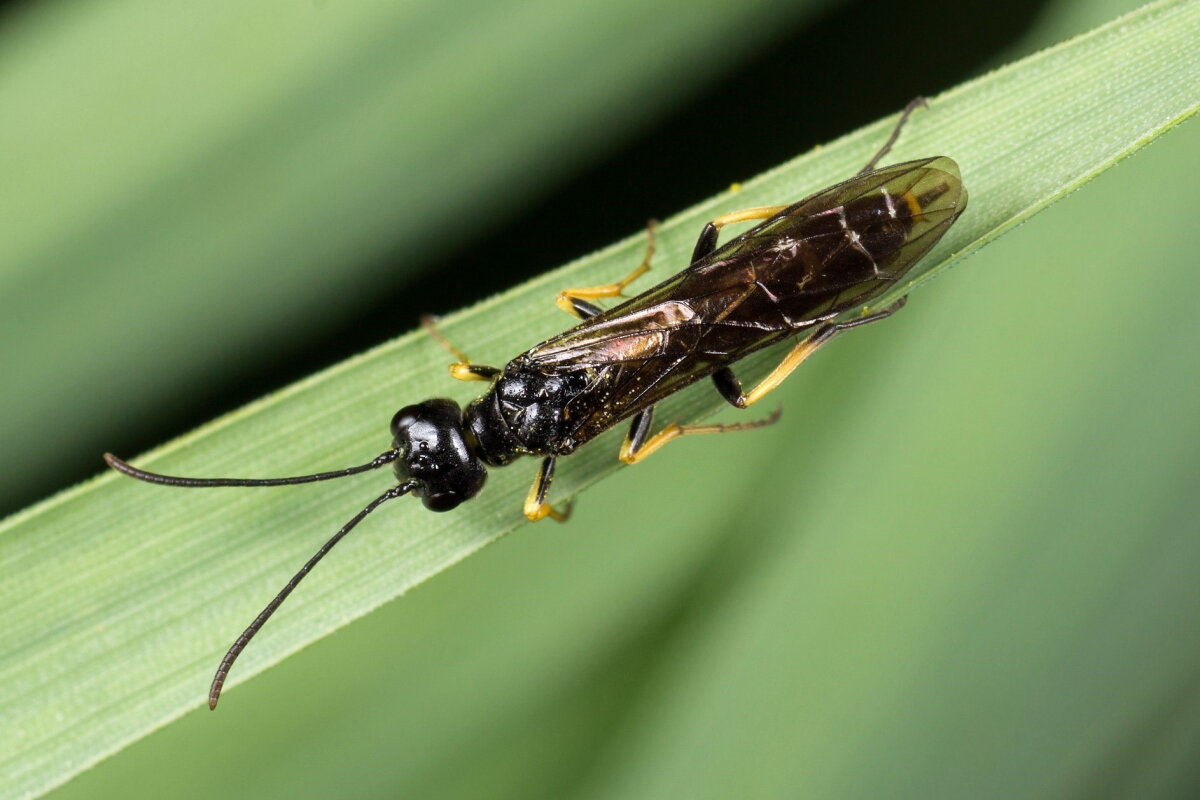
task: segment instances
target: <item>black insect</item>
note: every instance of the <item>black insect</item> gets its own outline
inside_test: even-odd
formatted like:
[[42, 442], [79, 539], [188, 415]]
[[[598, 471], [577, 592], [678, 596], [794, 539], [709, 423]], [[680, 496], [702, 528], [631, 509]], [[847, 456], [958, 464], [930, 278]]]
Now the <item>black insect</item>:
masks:
[[[243, 649], [308, 572], [362, 519], [386, 501], [412, 492], [431, 510], [447, 511], [478, 494], [488, 470], [529, 454], [543, 459], [523, 509], [529, 520], [566, 519], [569, 513], [546, 502], [557, 459], [628, 418], [632, 422], [618, 457], [635, 464], [678, 436], [752, 429], [773, 423], [779, 414], [745, 423], [693, 426], [672, 424], [652, 434], [654, 404], [702, 378], [711, 378], [721, 396], [738, 408], [750, 407], [782, 382], [806, 358], [841, 331], [886, 318], [901, 307], [905, 299], [871, 312], [868, 303], [898, 283], [962, 213], [968, 200], [955, 162], [943, 156], [876, 168], [920, 99], [908, 105], [885, 145], [857, 175], [791, 205], [753, 208], [722, 215], [704, 226], [688, 267], [652, 288], [606, 311], [591, 301], [621, 295], [624, 288], [648, 269], [655, 248], [652, 222], [645, 260], [628, 277], [610, 285], [564, 290], [555, 302], [585, 321], [517, 356], [502, 368], [472, 364], [428, 323], [429, 331], [460, 359], [450, 369], [456, 379], [489, 381], [489, 389], [464, 409], [450, 399], [432, 399], [402, 408], [391, 421], [392, 447], [367, 464], [337, 471], [279, 479], [208, 479], [165, 476], [140, 470], [107, 453], [104, 458], [112, 468], [142, 481], [181, 487], [274, 486], [320, 481], [361, 473], [391, 463], [399, 482], [353, 517], [300, 570], [237, 639], [220, 663], [209, 693], [209, 708], [215, 708], [228, 671]], [[799, 340], [781, 363], [751, 391], [745, 391], [730, 366], [746, 355], [785, 339]], [[762, 219], [759, 224], [717, 248], [718, 232], [724, 225]]]

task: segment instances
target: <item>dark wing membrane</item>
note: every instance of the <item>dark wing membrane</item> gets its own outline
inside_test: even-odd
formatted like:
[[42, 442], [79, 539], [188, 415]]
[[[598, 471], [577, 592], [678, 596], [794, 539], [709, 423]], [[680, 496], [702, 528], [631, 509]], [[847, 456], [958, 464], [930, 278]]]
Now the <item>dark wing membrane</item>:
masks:
[[[708, 258], [690, 268], [701, 273], [720, 269], [733, 260], [757, 261], [756, 277], [770, 286], [783, 313], [796, 324], [839, 314], [880, 294], [905, 275], [965, 209], [967, 198], [956, 163], [947, 157], [934, 157], [885, 167], [844, 181], [807, 197], [726, 244]], [[793, 257], [786, 263], [772, 256], [782, 251]]]
[[890, 166], [860, 175], [811, 195], [728, 242], [710, 255], [644, 293], [528, 351], [517, 360], [544, 373], [585, 373], [589, 388], [570, 403], [581, 441], [747, 354], [866, 303], [896, 283], [929, 250], [966, 206], [966, 196], [954, 161], [939, 157]]
[[[659, 400], [712, 373], [723, 364], [735, 360], [705, 340], [714, 327], [697, 308], [700, 298], [682, 299], [676, 297], [682, 273], [666, 283], [521, 355], [514, 361], [544, 374], [574, 373], [586, 376], [586, 388], [567, 402], [564, 411], [572, 438], [581, 443]], [[752, 344], [763, 332], [738, 330], [740, 345]]]

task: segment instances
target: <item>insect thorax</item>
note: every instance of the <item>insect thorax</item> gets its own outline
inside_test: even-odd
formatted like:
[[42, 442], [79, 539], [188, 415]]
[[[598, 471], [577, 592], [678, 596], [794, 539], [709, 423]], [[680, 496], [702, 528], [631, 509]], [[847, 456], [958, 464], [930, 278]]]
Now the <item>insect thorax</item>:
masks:
[[515, 362], [510, 363], [486, 394], [468, 406], [465, 413], [465, 425], [478, 442], [478, 452], [485, 462], [497, 466], [505, 464], [522, 455], [563, 455], [573, 451], [577, 445], [572, 436], [575, 427], [570, 416], [569, 403], [586, 389], [588, 379], [581, 373], [546, 373]]

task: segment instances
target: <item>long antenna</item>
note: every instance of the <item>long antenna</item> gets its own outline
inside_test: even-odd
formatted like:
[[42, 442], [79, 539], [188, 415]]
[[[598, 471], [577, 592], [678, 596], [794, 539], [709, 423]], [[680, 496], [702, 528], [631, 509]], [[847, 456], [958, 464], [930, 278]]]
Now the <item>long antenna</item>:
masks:
[[104, 460], [110, 467], [126, 475], [146, 482], [164, 485], [189, 488], [206, 487], [238, 487], [291, 485], [329, 480], [352, 475], [376, 469], [395, 460], [400, 452], [394, 448], [386, 451], [378, 456], [369, 463], [340, 470], [301, 476], [267, 479], [211, 478], [196, 478], [171, 476], [145, 471], [134, 467], [110, 453], [104, 453]]
[[260, 630], [301, 581], [332, 548], [361, 521], [383, 503], [408, 493], [418, 486], [417, 481], [408, 481], [393, 487], [370, 503], [351, 519], [313, 555], [235, 641], [220, 662], [210, 688], [208, 703], [210, 709], [215, 710], [226, 678], [233, 664], [250, 641]]

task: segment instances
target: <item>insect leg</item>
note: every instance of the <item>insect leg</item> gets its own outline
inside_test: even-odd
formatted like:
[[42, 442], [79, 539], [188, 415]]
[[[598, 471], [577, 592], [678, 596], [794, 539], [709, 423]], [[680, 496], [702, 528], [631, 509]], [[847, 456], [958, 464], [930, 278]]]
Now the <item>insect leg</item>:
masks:
[[716, 248], [719, 232], [721, 228], [728, 224], [746, 221], [767, 219], [785, 209], [787, 205], [776, 205], [743, 209], [716, 217], [704, 226], [694, 248], [691, 260], [692, 264], [713, 252]]
[[583, 299], [576, 297], [566, 296], [564, 291], [556, 300], [556, 305], [582, 319], [586, 320], [601, 313], [603, 309], [595, 304]]
[[716, 249], [718, 238], [719, 230], [712, 222], [708, 222], [703, 228], [694, 248], [690, 263], [693, 264], [710, 254]]
[[464, 381], [492, 381], [502, 373], [502, 369], [497, 367], [460, 362], [450, 364], [449, 371], [452, 378]]
[[836, 323], [824, 323], [792, 349], [778, 366], [748, 393], [744, 392], [740, 382], [728, 366], [713, 374], [713, 381], [718, 391], [726, 401], [738, 408], [747, 408], [776, 388], [807, 358], [841, 331], [882, 320], [904, 307], [908, 297], [903, 297], [892, 305], [882, 310], [860, 318]]
[[651, 219], [647, 225], [647, 248], [641, 264], [625, 277], [617, 282], [599, 286], [572, 288], [566, 289], [559, 293], [554, 303], [561, 309], [583, 319], [587, 319], [601, 312], [601, 308], [587, 301], [594, 299], [620, 297], [627, 286], [650, 269], [652, 260], [656, 250], [656, 236], [657, 222]]
[[652, 408], [642, 412], [635, 417], [619, 455], [621, 461], [630, 464], [637, 463], [655, 452], [669, 442], [681, 436], [696, 434], [725, 433], [754, 429], [774, 424], [780, 418], [781, 410], [777, 409], [767, 418], [746, 422], [727, 424], [697, 425], [684, 425], [672, 424], [652, 436], [647, 437], [652, 414]]
[[649, 435], [655, 407], [651, 406], [633, 417], [629, 430], [620, 450], [620, 457], [622, 461], [626, 461], [627, 457], [637, 453], [642, 450]]
[[878, 163], [892, 148], [912, 113], [919, 108], [928, 108], [928, 101], [923, 97], [918, 96], [909, 102], [903, 110], [899, 119], [885, 143], [866, 165], [856, 174], [861, 175], [875, 169]]
[[571, 510], [571, 504], [567, 504], [561, 511], [555, 509], [545, 500], [552, 481], [556, 462], [556, 456], [548, 456], [543, 461], [524, 503], [523, 512], [528, 519], [535, 522], [547, 517], [563, 523], [569, 518]]
[[877, 312], [871, 313], [858, 318], [836, 323], [835, 327], [840, 331], [850, 329], [885, 319], [897, 312], [906, 306], [908, 299], [907, 294], [897, 300], [891, 305]]
[[436, 327], [437, 319], [434, 315], [422, 315], [420, 321], [422, 328], [445, 349], [459, 360], [455, 363], [451, 364], [449, 370], [452, 377], [459, 380], [470, 381], [489, 381], [501, 374], [502, 369], [489, 366], [472, 364], [467, 356], [453, 345]]

